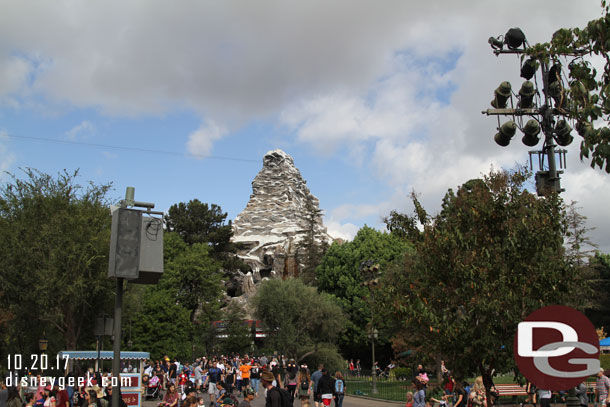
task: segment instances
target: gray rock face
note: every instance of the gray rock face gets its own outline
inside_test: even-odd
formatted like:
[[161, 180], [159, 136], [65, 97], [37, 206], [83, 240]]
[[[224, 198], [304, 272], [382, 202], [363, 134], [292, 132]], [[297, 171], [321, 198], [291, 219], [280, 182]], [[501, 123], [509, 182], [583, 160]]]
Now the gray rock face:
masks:
[[[281, 150], [272, 150], [263, 157], [263, 167], [252, 182], [252, 193], [246, 207], [236, 218], [233, 223], [234, 233], [233, 241], [244, 245], [245, 249], [238, 253], [239, 257], [252, 268], [251, 280], [256, 283], [267, 277], [287, 277], [298, 275], [298, 265], [295, 259], [298, 247], [308, 231], [313, 229], [316, 242], [320, 243], [325, 242], [330, 244], [333, 240], [327, 233], [319, 213], [319, 200], [311, 193], [294, 162], [292, 157]], [[251, 287], [244, 287], [244, 291], [253, 291]]]

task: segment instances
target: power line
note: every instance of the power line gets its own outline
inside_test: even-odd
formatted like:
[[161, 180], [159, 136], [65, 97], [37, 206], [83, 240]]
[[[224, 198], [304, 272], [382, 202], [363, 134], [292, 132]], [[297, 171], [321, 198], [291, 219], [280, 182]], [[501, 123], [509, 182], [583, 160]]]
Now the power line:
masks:
[[5, 134], [6, 137], [17, 139], [41, 141], [48, 142], [66, 144], [77, 145], [101, 148], [105, 148], [141, 152], [161, 154], [195, 158], [203, 158], [207, 159], [231, 161], [250, 162], [255, 162], [259, 164], [260, 160], [220, 156], [210, 156], [202, 157], [194, 154], [172, 151], [149, 149], [137, 147], [132, 147], [118, 146], [94, 143], [83, 142], [36, 137]]

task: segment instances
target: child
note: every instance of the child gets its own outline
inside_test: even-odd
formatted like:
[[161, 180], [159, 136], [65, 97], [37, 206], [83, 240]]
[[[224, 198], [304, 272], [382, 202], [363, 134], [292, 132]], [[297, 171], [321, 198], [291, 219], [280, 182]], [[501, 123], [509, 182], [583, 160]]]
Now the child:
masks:
[[413, 392], [410, 391], [406, 393], [406, 403], [405, 407], [413, 407]]
[[441, 400], [436, 399], [434, 398], [430, 398], [431, 401], [439, 403], [439, 407], [447, 407], [448, 403], [448, 394], [447, 396], [446, 394], [441, 397]]

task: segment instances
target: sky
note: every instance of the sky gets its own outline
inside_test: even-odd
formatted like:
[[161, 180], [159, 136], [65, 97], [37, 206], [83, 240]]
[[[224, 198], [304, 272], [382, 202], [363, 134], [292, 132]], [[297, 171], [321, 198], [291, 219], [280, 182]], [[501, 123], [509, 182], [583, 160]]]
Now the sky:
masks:
[[[510, 55], [495, 56], [486, 40], [506, 33], [510, 27], [521, 27], [531, 44], [547, 41], [559, 27], [583, 27], [588, 21], [601, 16], [600, 0], [470, 1], [341, 0], [173, 1], [145, 0], [39, 1], [0, 0], [0, 170], [23, 176], [22, 168], [30, 167], [51, 174], [79, 169], [79, 182], [113, 183], [112, 198], [121, 199], [127, 186], [134, 186], [136, 200], [156, 203], [156, 209], [166, 211], [173, 204], [194, 199], [219, 204], [232, 220], [245, 208], [251, 193], [251, 182], [260, 169], [265, 152], [278, 148], [291, 155], [325, 214], [324, 222], [332, 236], [351, 239], [363, 224], [383, 229], [382, 218], [392, 210], [411, 213], [410, 193], [414, 190], [430, 213], [438, 211], [445, 192], [490, 171], [527, 163], [529, 149], [516, 136], [506, 149], [494, 143], [497, 119], [483, 115], [500, 81], [509, 80], [515, 89], [520, 85], [518, 56]], [[562, 183], [566, 202], [576, 201], [590, 228], [589, 236], [602, 252], [610, 253], [610, 215], [610, 176], [579, 160], [579, 135], [569, 148]], [[11, 181], [4, 172], [0, 182]]]

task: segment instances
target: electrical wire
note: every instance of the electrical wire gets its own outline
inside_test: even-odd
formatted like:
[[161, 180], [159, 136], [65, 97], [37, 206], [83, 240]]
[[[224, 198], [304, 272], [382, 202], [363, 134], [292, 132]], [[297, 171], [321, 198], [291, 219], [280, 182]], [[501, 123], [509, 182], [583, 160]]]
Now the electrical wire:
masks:
[[94, 143], [82, 142], [66, 140], [53, 139], [38, 137], [24, 136], [20, 136], [8, 134], [4, 134], [5, 137], [16, 139], [30, 140], [66, 144], [86, 146], [91, 147], [106, 148], [139, 152], [162, 154], [178, 156], [184, 157], [199, 158], [218, 160], [234, 161], [259, 163], [260, 160], [220, 156], [206, 156], [204, 157], [194, 154], [171, 151], [150, 149], [135, 147], [131, 147], [110, 145]]

